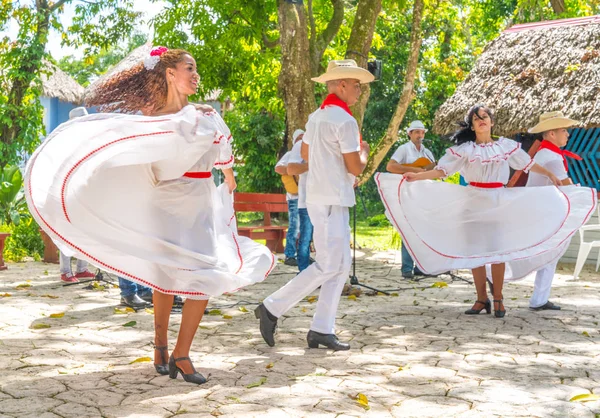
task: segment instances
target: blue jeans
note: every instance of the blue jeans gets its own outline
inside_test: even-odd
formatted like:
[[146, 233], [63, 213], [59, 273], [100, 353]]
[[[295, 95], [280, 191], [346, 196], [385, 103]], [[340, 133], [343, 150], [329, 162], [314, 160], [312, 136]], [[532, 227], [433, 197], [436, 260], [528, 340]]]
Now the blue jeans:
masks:
[[410, 254], [406, 248], [404, 242], [402, 242], [401, 250], [402, 260], [401, 270], [402, 274], [412, 274], [413, 272], [414, 266], [414, 262]]
[[128, 280], [118, 276], [120, 292], [122, 297], [127, 297], [136, 294], [140, 296], [149, 292], [151, 293], [153, 291], [147, 287]]
[[298, 225], [299, 221], [298, 210], [298, 199], [294, 199], [292, 200], [288, 200], [288, 208], [289, 222], [288, 229], [286, 237], [286, 245], [284, 251], [285, 256], [293, 258], [296, 257], [296, 240], [298, 236]]
[[313, 232], [313, 227], [306, 208], [299, 208], [298, 210], [299, 218], [300, 234], [297, 253], [297, 260], [300, 273], [309, 266], [310, 254], [310, 244], [312, 240]]

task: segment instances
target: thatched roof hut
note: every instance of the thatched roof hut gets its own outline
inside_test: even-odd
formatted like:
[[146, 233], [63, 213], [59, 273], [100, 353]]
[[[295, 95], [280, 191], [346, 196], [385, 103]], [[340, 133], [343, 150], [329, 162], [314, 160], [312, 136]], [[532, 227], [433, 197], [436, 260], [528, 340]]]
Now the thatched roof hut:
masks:
[[496, 110], [495, 134], [509, 136], [525, 131], [537, 122], [539, 113], [560, 110], [573, 119], [580, 120], [585, 128], [600, 126], [600, 15], [586, 18], [568, 19], [513, 26], [488, 45], [476, 62], [474, 68], [452, 96], [436, 112], [433, 130], [439, 134], [447, 134], [457, 130], [456, 122], [463, 119], [469, 108], [476, 103], [483, 103]]
[[71, 77], [60, 69], [55, 65], [47, 61], [44, 64], [44, 68], [40, 76], [42, 84], [42, 90], [43, 96], [50, 98], [56, 98], [60, 101], [76, 105], [80, 105], [83, 101], [84, 88]]

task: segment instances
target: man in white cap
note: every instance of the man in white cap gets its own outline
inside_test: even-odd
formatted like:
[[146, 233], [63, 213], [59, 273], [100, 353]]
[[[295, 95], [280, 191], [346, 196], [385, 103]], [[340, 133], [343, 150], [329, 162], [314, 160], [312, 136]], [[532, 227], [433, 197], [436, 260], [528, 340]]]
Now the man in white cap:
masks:
[[[292, 266], [298, 266], [296, 240], [298, 236], [299, 213], [298, 212], [298, 182], [297, 177], [289, 174], [288, 171], [289, 158], [292, 153], [290, 149], [278, 162], [275, 167], [275, 172], [282, 176], [282, 181], [286, 190], [286, 197], [288, 205], [288, 230], [286, 236], [286, 245], [284, 251], [285, 259], [284, 264]], [[299, 143], [304, 133], [302, 129], [298, 129], [292, 134], [293, 144]]]
[[[564, 117], [563, 112], [546, 112], [539, 117], [539, 123], [527, 131], [532, 134], [541, 134], [542, 142], [534, 158], [535, 162], [550, 171], [565, 185], [573, 184], [568, 175], [568, 164], [566, 157], [582, 160], [578, 155], [562, 149], [567, 143], [569, 138], [568, 128], [580, 122]], [[549, 301], [551, 287], [558, 260], [537, 271], [535, 280], [533, 293], [530, 300], [530, 309], [537, 311], [542, 310], [561, 310], [560, 306]], [[553, 184], [548, 177], [530, 171], [526, 187], [548, 186]]]
[[[423, 141], [427, 130], [421, 120], [412, 121], [406, 131], [409, 138], [409, 141], [399, 146], [394, 153], [387, 165], [387, 171], [391, 173], [402, 174], [409, 172], [421, 172], [433, 169], [435, 165], [435, 159], [432, 152], [423, 145]], [[402, 259], [401, 273], [404, 278], [412, 278], [416, 275], [424, 275], [418, 268], [414, 266], [414, 262], [403, 242], [402, 243], [401, 249]]]
[[[302, 141], [298, 141], [294, 145], [291, 151], [287, 166], [289, 175], [299, 176], [298, 189], [298, 205], [299, 227], [299, 236], [297, 252], [297, 260], [300, 273], [315, 261], [310, 257], [310, 245], [313, 235], [313, 228], [307, 208], [306, 203], [306, 184], [307, 180], [308, 164], [302, 157], [301, 153]], [[304, 131], [301, 131], [300, 140], [304, 135]]]
[[349, 216], [349, 208], [355, 204], [354, 187], [355, 177], [363, 172], [369, 156], [369, 146], [362, 142], [358, 125], [348, 108], [357, 102], [361, 92], [361, 83], [368, 83], [374, 80], [373, 74], [358, 66], [354, 60], [330, 61], [326, 72], [312, 81], [327, 84], [328, 95], [321, 106], [309, 118], [303, 140], [301, 153], [309, 168], [306, 187], [306, 204], [314, 229], [314, 240], [316, 252], [316, 261], [279, 290], [265, 298], [255, 311], [256, 317], [260, 319], [260, 333], [270, 347], [275, 345], [274, 335], [279, 317], [320, 286], [320, 293], [312, 323], [307, 338], [309, 348], [317, 348], [321, 345], [334, 350], [348, 350], [350, 345], [339, 341], [335, 333], [335, 318], [343, 286], [348, 279], [351, 263]]

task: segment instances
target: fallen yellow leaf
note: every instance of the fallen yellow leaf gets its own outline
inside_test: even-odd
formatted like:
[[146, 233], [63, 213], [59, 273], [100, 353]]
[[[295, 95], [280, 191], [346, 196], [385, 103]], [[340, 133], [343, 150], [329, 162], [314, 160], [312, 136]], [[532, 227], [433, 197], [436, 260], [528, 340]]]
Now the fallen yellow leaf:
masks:
[[153, 360], [149, 357], [140, 357], [130, 362], [129, 364], [139, 363], [144, 362], [149, 362]]
[[356, 295], [349, 295], [348, 298], [350, 300], [357, 300], [357, 299]]
[[270, 363], [266, 365], [267, 370], [268, 369], [272, 369], [274, 367], [274, 363]]
[[60, 297], [58, 296], [47, 294], [43, 295], [40, 296], [42, 297], [48, 298], [52, 299], [56, 299]]
[[65, 314], [64, 312], [60, 312], [62, 313], [58, 313], [50, 314], [49, 317], [52, 318], [63, 318]]
[[247, 389], [258, 387], [266, 383], [268, 378], [264, 377], [257, 382], [247, 385], [246, 388], [249, 388]]
[[317, 299], [317, 297], [315, 296], [310, 296], [307, 298], [307, 302], [312, 303], [314, 303]]
[[301, 310], [304, 314], [305, 313], [307, 312], [307, 308], [306, 307], [302, 307]]
[[149, 313], [150, 314], [154, 314], [154, 309], [150, 308], [145, 308], [145, 312]]
[[226, 314], [222, 316], [224, 320], [225, 319], [229, 319], [227, 320], [234, 318], [230, 315], [226, 315]]
[[393, 292], [395, 293], [391, 293], [391, 296], [394, 297], [399, 297], [399, 293]]
[[241, 306], [237, 309], [240, 311], [244, 313], [247, 313], [248, 311], [246, 307], [242, 306]]
[[115, 308], [114, 309], [114, 313], [117, 314], [127, 314], [127, 311], [125, 309]]
[[361, 393], [358, 393], [356, 397], [356, 400], [358, 404], [362, 406], [365, 410], [369, 410], [370, 408], [367, 396]]
[[5, 294], [0, 294], [0, 297], [9, 297], [13, 296], [9, 293], [3, 293]]
[[435, 288], [439, 288], [448, 287], [448, 284], [445, 282], [440, 282], [442, 281], [433, 283], [431, 287]]
[[214, 316], [222, 315], [222, 313], [220, 309], [212, 309], [214, 310], [210, 310], [208, 314]]
[[16, 286], [17, 291], [18, 290], [22, 289], [26, 289], [30, 287], [31, 287], [31, 285], [26, 283], [24, 284], [20, 284]]
[[590, 337], [589, 333], [587, 331], [583, 331], [582, 334], [583, 335], [587, 337]]
[[42, 329], [51, 328], [51, 326], [47, 324], [41, 323], [37, 323], [39, 324], [35, 324], [31, 327], [34, 329]]
[[600, 396], [596, 394], [580, 394], [582, 395], [577, 395], [573, 397], [568, 401], [572, 402], [582, 402], [595, 401], [600, 400]]
[[134, 313], [136, 312], [133, 308], [129, 307], [127, 307], [126, 306], [125, 311], [129, 313]]

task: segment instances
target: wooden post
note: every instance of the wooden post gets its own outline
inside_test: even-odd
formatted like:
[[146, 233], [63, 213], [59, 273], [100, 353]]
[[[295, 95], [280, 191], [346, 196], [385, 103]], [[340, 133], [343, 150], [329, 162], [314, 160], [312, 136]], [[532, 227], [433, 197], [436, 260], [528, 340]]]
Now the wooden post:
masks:
[[6, 270], [7, 268], [4, 261], [3, 254], [4, 249], [5, 245], [5, 241], [7, 237], [11, 235], [10, 233], [0, 233], [0, 270]]
[[43, 261], [47, 263], [51, 263], [58, 264], [59, 262], [58, 249], [52, 240], [44, 230], [40, 229], [41, 234], [44, 245], [44, 254]]

